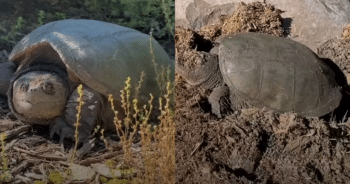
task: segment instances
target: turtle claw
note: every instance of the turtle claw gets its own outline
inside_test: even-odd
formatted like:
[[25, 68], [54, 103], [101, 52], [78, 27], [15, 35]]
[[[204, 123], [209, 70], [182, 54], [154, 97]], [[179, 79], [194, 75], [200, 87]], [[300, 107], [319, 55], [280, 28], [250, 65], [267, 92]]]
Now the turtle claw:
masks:
[[[66, 139], [72, 140], [70, 141], [75, 141], [75, 127], [69, 126], [68, 123], [61, 118], [57, 118], [51, 125], [50, 130], [50, 137], [52, 139], [56, 133], [60, 138], [59, 144], [64, 143], [62, 142]], [[80, 130], [78, 136], [79, 136], [78, 143], [82, 143], [89, 139], [89, 135], [83, 131]]]
[[68, 127], [64, 127], [63, 129], [62, 127], [61, 134], [58, 136], [60, 136], [60, 140], [59, 144], [62, 144], [64, 140], [65, 139], [74, 140], [74, 130]]
[[210, 95], [208, 99], [208, 100], [212, 107], [212, 113], [216, 115], [219, 118], [232, 114], [231, 103], [229, 99], [230, 93], [229, 88], [226, 86], [219, 86], [221, 87], [216, 87]]
[[51, 124], [50, 129], [50, 138], [52, 139], [56, 133], [60, 138], [60, 144], [64, 142], [62, 141], [66, 138], [73, 140], [74, 140], [74, 132], [75, 134], [74, 128], [69, 126], [62, 118], [58, 118]]

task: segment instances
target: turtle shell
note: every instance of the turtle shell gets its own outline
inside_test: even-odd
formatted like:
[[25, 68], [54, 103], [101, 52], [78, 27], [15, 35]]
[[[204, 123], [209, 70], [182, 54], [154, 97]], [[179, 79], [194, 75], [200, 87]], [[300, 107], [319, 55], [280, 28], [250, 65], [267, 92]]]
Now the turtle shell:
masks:
[[219, 39], [219, 58], [220, 70], [223, 76], [225, 83], [230, 87], [230, 91], [253, 106], [259, 107], [263, 107], [281, 112], [294, 112], [306, 117], [319, 116], [325, 115], [338, 107], [343, 96], [341, 91], [341, 87], [336, 80], [336, 74], [333, 69], [322, 60], [307, 47], [292, 40], [259, 33], [243, 33], [239, 34], [225, 36]]
[[[162, 47], [151, 37], [138, 31], [125, 27], [114, 24], [93, 20], [73, 19], [50, 22], [36, 29], [22, 39], [15, 47], [9, 56], [9, 60], [18, 65], [17, 73], [36, 63], [54, 63], [66, 69], [71, 80], [77, 84], [83, 83], [104, 95], [112, 94], [116, 100], [120, 100], [120, 91], [125, 85], [125, 80], [130, 76], [132, 86], [137, 86], [142, 71], [144, 71], [145, 75], [140, 94], [141, 100], [146, 101], [151, 93], [157, 98], [159, 95], [159, 90], [156, 78], [154, 66], [152, 62], [153, 56], [156, 63], [159, 65], [170, 66], [173, 72], [174, 64]], [[151, 46], [152, 44], [153, 55], [151, 53]], [[174, 73], [170, 77], [174, 79]]]

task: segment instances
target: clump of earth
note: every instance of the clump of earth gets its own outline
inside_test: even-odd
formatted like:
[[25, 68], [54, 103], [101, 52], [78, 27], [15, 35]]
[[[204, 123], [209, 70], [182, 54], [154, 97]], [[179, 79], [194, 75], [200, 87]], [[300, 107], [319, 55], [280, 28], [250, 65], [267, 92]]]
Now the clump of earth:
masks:
[[[332, 119], [304, 118], [292, 113], [281, 114], [256, 108], [245, 109], [223, 118], [218, 118], [211, 113], [211, 108], [208, 102], [208, 96], [211, 91], [205, 90], [190, 85], [178, 74], [176, 80], [176, 109], [175, 113], [176, 131], [176, 177], [178, 183], [346, 183], [350, 182], [350, 157], [348, 153], [350, 148], [348, 134], [350, 122], [345, 119], [339, 122]], [[252, 3], [250, 4], [241, 4], [232, 15], [222, 17], [216, 23], [204, 26], [199, 29], [193, 30], [189, 28], [176, 27], [176, 58], [182, 65], [193, 66], [201, 64], [201, 52], [209, 52], [216, 40], [220, 35], [242, 32], [260, 32], [283, 37], [281, 10], [276, 9], [272, 6], [262, 3]], [[331, 59], [347, 76], [350, 70], [349, 63], [350, 53], [348, 49], [350, 45], [350, 40], [344, 36], [340, 39], [327, 42], [318, 49], [319, 56]]]

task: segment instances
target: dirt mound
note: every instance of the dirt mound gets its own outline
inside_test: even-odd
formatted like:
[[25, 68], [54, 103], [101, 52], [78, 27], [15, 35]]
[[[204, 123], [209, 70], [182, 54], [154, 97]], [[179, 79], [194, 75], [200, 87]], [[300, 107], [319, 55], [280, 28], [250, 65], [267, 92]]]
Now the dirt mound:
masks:
[[198, 34], [193, 31], [192, 30], [180, 27], [176, 27], [175, 31], [176, 55], [176, 60], [177, 58], [179, 64], [183, 66], [183, 65], [187, 65], [187, 67], [191, 68], [196, 65], [197, 65], [201, 62], [201, 58], [200, 56], [195, 49], [196, 45], [195, 43], [195, 39], [196, 35], [198, 38]]
[[279, 36], [283, 36], [283, 28], [281, 27], [282, 23], [282, 19], [281, 15], [282, 11], [274, 8], [274, 6], [257, 2], [246, 4], [242, 2], [237, 8], [233, 15], [229, 16], [222, 17], [221, 21], [220, 21], [215, 24], [207, 26], [201, 28], [200, 33], [205, 37], [209, 38], [210, 40], [214, 40], [221, 35], [225, 35], [234, 33], [245, 32], [259, 32]]
[[[336, 123], [332, 121], [328, 122], [317, 118], [306, 119], [290, 113], [282, 114], [256, 109], [246, 109], [221, 119], [211, 114], [211, 108], [208, 102], [209, 91], [203, 91], [196, 87], [189, 86], [183, 78], [177, 75], [176, 80], [176, 109], [175, 113], [176, 131], [176, 177], [177, 183], [270, 183], [350, 183], [350, 164], [348, 164], [350, 157], [347, 153], [350, 149], [348, 133], [350, 122]], [[280, 10], [276, 10], [272, 6], [260, 3], [244, 5], [232, 15], [228, 22], [223, 21], [208, 27], [203, 28], [197, 33], [190, 30], [179, 32], [177, 40], [181, 40], [180, 36], [185, 38], [186, 42], [176, 43], [177, 61], [196, 63], [185, 54], [179, 54], [178, 50], [185, 49], [181, 52], [195, 53], [199, 51], [192, 46], [199, 45], [199, 41], [206, 40], [214, 40], [224, 32], [222, 27], [226, 26], [225, 31], [229, 28], [234, 32], [249, 31], [260, 32], [282, 36]], [[188, 34], [192, 36], [189, 40]]]
[[350, 61], [349, 63], [350, 55], [350, 49], [349, 51], [350, 45], [350, 38], [346, 38], [348, 39], [332, 39], [323, 44], [322, 46], [318, 48], [317, 54], [321, 57], [324, 58], [328, 58], [338, 65], [341, 70], [347, 75], [349, 75], [350, 73]]

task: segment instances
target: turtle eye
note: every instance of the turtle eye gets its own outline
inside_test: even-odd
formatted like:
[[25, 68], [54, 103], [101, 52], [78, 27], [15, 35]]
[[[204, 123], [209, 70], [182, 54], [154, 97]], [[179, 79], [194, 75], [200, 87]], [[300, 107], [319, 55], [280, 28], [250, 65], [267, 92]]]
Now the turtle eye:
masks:
[[45, 93], [50, 95], [54, 94], [54, 88], [52, 83], [50, 82], [44, 82], [42, 86], [42, 88]]
[[27, 92], [29, 87], [28, 83], [24, 82], [20, 85], [20, 91], [23, 92]]

